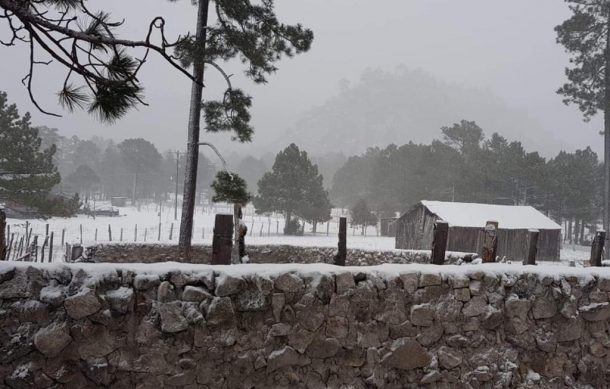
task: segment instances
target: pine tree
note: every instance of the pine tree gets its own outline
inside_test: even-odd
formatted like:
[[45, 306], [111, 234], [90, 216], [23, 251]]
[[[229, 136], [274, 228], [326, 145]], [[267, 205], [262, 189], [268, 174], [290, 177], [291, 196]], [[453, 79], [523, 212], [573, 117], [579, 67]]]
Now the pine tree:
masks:
[[564, 46], [566, 50], [573, 57], [569, 60], [573, 67], [566, 69], [567, 82], [557, 92], [564, 97], [564, 103], [577, 105], [583, 114], [585, 122], [599, 112], [603, 112], [604, 116], [604, 207], [603, 220], [604, 230], [608, 230], [610, 222], [610, 2], [603, 0], [566, 0], [570, 5], [572, 16], [556, 28], [557, 36], [557, 42]]
[[[266, 172], [258, 183], [258, 194], [254, 199], [254, 204], [258, 213], [275, 212], [280, 212], [284, 214], [286, 227], [293, 225], [293, 216], [314, 223], [330, 220], [330, 203], [327, 192], [322, 187], [323, 177], [319, 173], [316, 165], [312, 164], [306, 152], [299, 149], [294, 143], [277, 154], [271, 173]], [[297, 232], [285, 228], [285, 233], [293, 233]]]
[[362, 235], [364, 235], [365, 230], [367, 226], [372, 225], [376, 225], [378, 220], [376, 216], [371, 211], [366, 201], [364, 200], [360, 200], [350, 209], [351, 221], [352, 225], [361, 226], [362, 230]]
[[52, 160], [56, 150], [54, 145], [41, 150], [41, 139], [36, 128], [31, 127], [29, 112], [21, 118], [15, 104], [9, 105], [6, 92], [0, 92], [0, 198], [29, 206], [45, 209], [48, 196], [52, 188], [60, 182], [60, 176]]
[[79, 165], [78, 168], [66, 178], [66, 181], [79, 193], [88, 197], [92, 188], [94, 184], [99, 184], [100, 179], [96, 172], [87, 164]]

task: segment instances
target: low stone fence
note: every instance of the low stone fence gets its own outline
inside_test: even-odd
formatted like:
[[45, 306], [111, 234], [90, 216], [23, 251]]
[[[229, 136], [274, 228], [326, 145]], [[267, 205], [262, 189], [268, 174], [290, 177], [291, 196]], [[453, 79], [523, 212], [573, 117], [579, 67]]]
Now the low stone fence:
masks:
[[[191, 259], [187, 261], [181, 256], [176, 246], [151, 244], [127, 244], [123, 245], [103, 245], [93, 246], [88, 249], [90, 259], [95, 262], [126, 263], [149, 263], [171, 261], [205, 264], [211, 263], [212, 250], [211, 246], [193, 246], [191, 253]], [[291, 246], [286, 245], [251, 245], [247, 247], [250, 263], [333, 263], [333, 258], [337, 251], [335, 248]], [[430, 263], [430, 251], [395, 250], [389, 251], [348, 249], [346, 265], [351, 266], [368, 266], [389, 263], [401, 264], [414, 263]], [[447, 253], [446, 264], [456, 263], [466, 254], [458, 253]]]
[[499, 264], [470, 266], [394, 265], [342, 268], [329, 265], [268, 265], [212, 266], [171, 263], [149, 265], [127, 264], [97, 264], [45, 265], [2, 262], [0, 268], [0, 384], [12, 388], [297, 388], [522, 388], [608, 387], [610, 350], [608, 323], [610, 316], [610, 272], [602, 270], [568, 269], [568, 275], [548, 275], [550, 267], [525, 268]]

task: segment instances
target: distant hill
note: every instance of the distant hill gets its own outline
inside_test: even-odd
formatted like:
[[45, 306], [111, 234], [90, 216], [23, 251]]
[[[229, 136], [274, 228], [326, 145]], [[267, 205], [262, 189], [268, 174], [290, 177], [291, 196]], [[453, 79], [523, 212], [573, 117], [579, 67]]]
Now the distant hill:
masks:
[[278, 138], [270, 147], [278, 149], [293, 141], [313, 155], [322, 155], [332, 152], [342, 152], [348, 155], [354, 155], [374, 146], [385, 146], [391, 143], [400, 145], [410, 141], [427, 143], [435, 138], [440, 138], [440, 127], [458, 122], [463, 119], [476, 121], [484, 130], [487, 136], [497, 132], [510, 140], [520, 140], [527, 149], [539, 151], [546, 155], [564, 147], [524, 110], [514, 109], [488, 91], [477, 89], [470, 89], [442, 82], [420, 70], [409, 70], [403, 67], [391, 72], [370, 69], [364, 73], [358, 84], [343, 86], [338, 94], [321, 105], [308, 110], [297, 120], [295, 126]]

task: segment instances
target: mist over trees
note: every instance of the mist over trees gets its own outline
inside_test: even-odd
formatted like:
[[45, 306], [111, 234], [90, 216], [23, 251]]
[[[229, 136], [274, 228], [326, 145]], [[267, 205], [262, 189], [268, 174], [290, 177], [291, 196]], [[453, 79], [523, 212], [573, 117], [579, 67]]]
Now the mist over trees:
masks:
[[363, 154], [350, 157], [344, 166], [339, 169], [332, 179], [331, 200], [338, 206], [351, 208], [364, 199], [373, 211], [392, 210], [402, 212], [422, 199], [519, 205], [531, 205], [549, 214], [557, 220], [569, 219], [582, 220], [587, 224], [596, 221], [601, 200], [602, 170], [597, 155], [589, 148], [571, 153], [563, 151], [553, 158], [547, 160], [535, 152], [527, 152], [520, 141], [510, 141], [496, 133], [486, 138], [483, 130], [475, 122], [463, 121], [441, 129], [442, 140], [435, 140], [430, 144], [417, 144], [412, 142], [399, 146], [393, 144], [383, 148], [370, 148]]
[[546, 153], [565, 147], [547, 133], [538, 122], [534, 120], [524, 111], [512, 108], [489, 91], [478, 89], [471, 89], [441, 81], [422, 70], [411, 70], [405, 67], [399, 67], [393, 71], [370, 69], [364, 72], [358, 82], [346, 83], [335, 96], [304, 112], [296, 121], [295, 125], [271, 145], [277, 150], [288, 141], [293, 142], [308, 150], [315, 156], [344, 151], [350, 154], [363, 153], [370, 147], [384, 147], [390, 144], [403, 144], [412, 141], [416, 143], [430, 143], [440, 127], [452, 122], [461, 117], [476, 118], [477, 122], [508, 138], [520, 140], [523, 144]]

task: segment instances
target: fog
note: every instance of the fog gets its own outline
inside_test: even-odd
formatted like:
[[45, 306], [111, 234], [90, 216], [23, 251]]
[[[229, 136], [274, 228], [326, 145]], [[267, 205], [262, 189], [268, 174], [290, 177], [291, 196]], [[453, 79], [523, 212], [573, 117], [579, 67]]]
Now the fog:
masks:
[[[424, 141], [440, 136], [439, 126], [464, 119], [477, 121], [488, 135], [497, 131], [509, 139], [522, 141], [527, 149], [540, 151], [548, 157], [561, 149], [572, 150], [591, 145], [594, 151], [601, 152], [600, 117], [584, 124], [577, 108], [565, 106], [555, 92], [564, 81], [564, 70], [569, 58], [555, 41], [554, 27], [569, 16], [566, 3], [558, 0], [514, 0], [509, 2], [484, 0], [386, 0], [379, 2], [356, 0], [283, 0], [276, 4], [279, 19], [287, 23], [299, 22], [313, 30], [315, 37], [312, 51], [278, 63], [279, 71], [264, 85], [255, 85], [243, 77], [239, 64], [231, 63], [226, 66], [233, 75], [233, 84], [242, 88], [254, 97], [252, 120], [255, 129], [254, 142], [246, 145], [231, 143], [229, 135], [201, 136], [218, 144], [223, 152], [259, 155], [269, 152], [274, 154], [292, 140], [307, 141], [309, 131], [317, 130], [303, 125], [303, 118], [328, 102], [340, 98], [341, 92], [357, 86], [364, 72], [377, 69], [390, 73], [400, 68], [418, 72], [461, 93], [450, 94], [461, 101], [463, 95], [476, 96], [460, 105], [465, 112], [445, 112], [445, 107], [453, 104], [446, 101], [425, 105], [422, 121], [406, 122], [394, 121], [392, 125], [402, 130], [397, 138], [392, 131], [380, 138], [370, 133], [371, 144], [403, 143], [409, 140]], [[27, 49], [23, 44], [17, 48], [0, 47], [2, 66], [0, 90], [8, 91], [10, 101], [17, 103], [21, 111], [31, 111], [34, 124], [58, 128], [63, 135], [77, 135], [83, 139], [96, 135], [119, 140], [132, 137], [143, 137], [154, 142], [160, 150], [184, 149], [190, 88], [188, 79], [158, 58], [151, 58], [141, 74], [147, 103], [112, 125], [103, 124], [84, 112], [62, 112], [55, 99], [66, 72], [57, 67], [39, 68], [35, 79], [35, 92], [43, 108], [64, 114], [62, 118], [53, 118], [37, 112], [20, 81], [28, 64]], [[169, 37], [184, 33], [195, 24], [195, 9], [188, 0], [172, 3], [160, 0], [89, 1], [91, 9], [102, 7], [126, 22], [120, 31], [123, 38], [143, 38], [150, 20], [157, 15], [165, 16]], [[222, 90], [222, 79], [211, 69], [207, 69], [204, 98], [218, 98]], [[350, 129], [342, 129], [345, 136], [327, 147], [333, 151], [341, 151], [349, 155], [362, 149], [349, 146]], [[493, 118], [489, 107], [476, 103], [486, 99], [495, 101], [493, 112], [503, 112]], [[318, 154], [314, 142], [306, 147], [311, 154]], [[333, 131], [333, 126], [327, 123], [320, 126], [327, 132]], [[396, 110], [401, 110], [401, 94], [397, 94]], [[417, 101], [417, 93], [406, 91], [411, 100]], [[318, 140], [323, 141], [325, 135], [318, 132]]]

